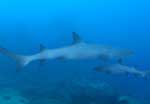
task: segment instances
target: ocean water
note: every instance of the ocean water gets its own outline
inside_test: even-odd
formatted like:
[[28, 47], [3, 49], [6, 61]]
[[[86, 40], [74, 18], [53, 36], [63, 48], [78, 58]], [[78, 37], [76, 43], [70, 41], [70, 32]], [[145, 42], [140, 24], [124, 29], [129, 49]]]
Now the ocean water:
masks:
[[[150, 60], [150, 51], [149, 47], [150, 41], [150, 8], [148, 0], [73, 0], [0, 0], [0, 47], [3, 47], [17, 54], [30, 55], [40, 52], [40, 44], [43, 44], [46, 48], [52, 49], [71, 45], [73, 40], [72, 37], [72, 32], [77, 32], [85, 42], [90, 43], [107, 45], [116, 48], [120, 48], [132, 50], [135, 55], [124, 59], [124, 63], [129, 66], [133, 66], [142, 71], [150, 71], [149, 58]], [[42, 65], [37, 61], [33, 62], [16, 73], [16, 65], [15, 61], [0, 53], [0, 86], [1, 90], [6, 89], [11, 89], [15, 93], [19, 91], [21, 95], [14, 94], [14, 96], [22, 96], [29, 100], [29, 104], [53, 104], [57, 103], [82, 104], [107, 104], [132, 104], [127, 102], [120, 102], [122, 103], [115, 102], [117, 96], [129, 96], [137, 102], [141, 104], [150, 104], [145, 102], [150, 99], [150, 79], [146, 79], [138, 77], [122, 75], [120, 76], [104, 74], [93, 71], [94, 67], [99, 66], [99, 60], [74, 60], [69, 61], [63, 60], [48, 60]], [[106, 92], [100, 95], [95, 92], [96, 90], [90, 84], [96, 85], [99, 84], [104, 87], [102, 91], [101, 87], [99, 92]], [[109, 97], [111, 91], [107, 92], [111, 89], [115, 92], [114, 97]], [[106, 102], [102, 100], [96, 100], [99, 98], [106, 99], [113, 102]], [[1, 97], [4, 93], [0, 93]], [[83, 89], [85, 93], [83, 95]], [[7, 98], [3, 100], [8, 100]]]

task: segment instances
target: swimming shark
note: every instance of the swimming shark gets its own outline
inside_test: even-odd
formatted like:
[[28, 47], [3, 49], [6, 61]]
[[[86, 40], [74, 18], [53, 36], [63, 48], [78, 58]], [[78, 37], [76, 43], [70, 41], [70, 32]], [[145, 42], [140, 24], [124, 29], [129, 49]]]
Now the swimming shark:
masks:
[[83, 40], [76, 32], [72, 32], [73, 42], [71, 45], [65, 47], [54, 49], [49, 49], [41, 45], [41, 49], [40, 52], [32, 55], [22, 55], [14, 53], [4, 48], [0, 47], [0, 53], [1, 53], [13, 59], [17, 62], [19, 66], [23, 67], [27, 66], [30, 62], [37, 60], [43, 61], [48, 59], [52, 59], [69, 60], [73, 60], [90, 59], [100, 59], [105, 61], [114, 58], [120, 59], [119, 60], [125, 57], [129, 56], [133, 54], [133, 52], [129, 50], [126, 50], [116, 49], [109, 46], [106, 46], [94, 44], [89, 44], [83, 41]]
[[148, 78], [146, 77], [150, 76], [150, 71], [142, 71], [138, 70], [134, 67], [130, 67], [122, 64], [116, 63], [117, 64], [112, 64], [108, 65], [110, 64], [107, 65], [96, 67], [94, 70], [98, 72], [102, 72], [107, 74], [122, 75], [129, 75], [129, 74], [133, 75], [137, 77], [140, 76], [138, 77]]

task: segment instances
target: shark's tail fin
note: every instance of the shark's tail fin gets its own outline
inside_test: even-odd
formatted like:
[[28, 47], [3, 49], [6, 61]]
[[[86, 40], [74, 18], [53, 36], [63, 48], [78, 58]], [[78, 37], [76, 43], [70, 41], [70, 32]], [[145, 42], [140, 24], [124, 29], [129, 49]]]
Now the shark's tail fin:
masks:
[[18, 66], [20, 67], [24, 67], [29, 64], [32, 60], [33, 59], [29, 56], [26, 56], [18, 55], [12, 52], [11, 52], [8, 50], [4, 48], [0, 47], [0, 53], [1, 53], [16, 61]]

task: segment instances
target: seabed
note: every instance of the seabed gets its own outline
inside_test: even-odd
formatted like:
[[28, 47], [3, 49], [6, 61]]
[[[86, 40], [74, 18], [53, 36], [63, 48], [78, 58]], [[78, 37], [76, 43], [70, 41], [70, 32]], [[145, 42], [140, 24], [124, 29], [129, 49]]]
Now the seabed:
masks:
[[110, 86], [106, 83], [94, 83], [80, 82], [68, 85], [67, 85], [62, 88], [61, 86], [55, 86], [59, 89], [39, 89], [35, 88], [20, 90], [19, 89], [5, 88], [0, 90], [0, 104], [150, 104], [150, 101], [141, 101], [138, 99], [128, 96], [122, 95], [118, 93]]

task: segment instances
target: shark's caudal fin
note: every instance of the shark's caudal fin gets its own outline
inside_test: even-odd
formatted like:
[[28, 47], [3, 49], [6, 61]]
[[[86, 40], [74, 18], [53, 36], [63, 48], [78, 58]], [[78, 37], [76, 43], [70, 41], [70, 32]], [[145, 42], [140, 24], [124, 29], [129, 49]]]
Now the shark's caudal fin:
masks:
[[73, 42], [73, 44], [76, 44], [82, 42], [82, 40], [80, 36], [75, 32], [72, 32]]
[[29, 64], [32, 60], [33, 59], [29, 56], [26, 56], [18, 55], [12, 52], [11, 52], [8, 50], [4, 48], [0, 47], [0, 53], [1, 53], [16, 61], [19, 68], [20, 67], [24, 67]]

